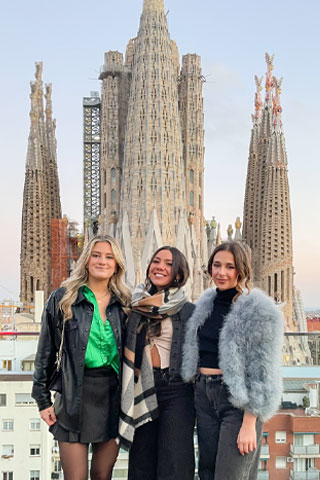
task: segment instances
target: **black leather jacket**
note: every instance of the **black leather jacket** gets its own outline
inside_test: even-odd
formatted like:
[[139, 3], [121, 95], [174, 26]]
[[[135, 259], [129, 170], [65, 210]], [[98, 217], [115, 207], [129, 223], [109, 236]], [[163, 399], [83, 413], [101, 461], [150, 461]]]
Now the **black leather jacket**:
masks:
[[[84, 361], [92, 320], [94, 307], [79, 290], [78, 296], [72, 307], [73, 317], [66, 322], [62, 361], [62, 394], [56, 393], [54, 405], [56, 415], [61, 426], [69, 430], [78, 432], [80, 428], [80, 420], [82, 401], [82, 391], [84, 367]], [[33, 379], [32, 397], [36, 400], [39, 410], [44, 410], [52, 405], [50, 392], [46, 386], [55, 367], [56, 356], [60, 345], [63, 321], [62, 315], [59, 309], [59, 303], [64, 293], [64, 288], [59, 288], [51, 294], [44, 309], [38, 346], [35, 362], [35, 368]], [[121, 367], [122, 353], [122, 344], [126, 317], [117, 298], [113, 295], [107, 308], [107, 317], [111, 325], [116, 341]]]
[[172, 342], [171, 346], [170, 357], [169, 372], [170, 380], [182, 380], [181, 376], [182, 354], [182, 348], [184, 343], [186, 324], [190, 318], [195, 308], [195, 305], [187, 301], [178, 313], [171, 316], [173, 328]]

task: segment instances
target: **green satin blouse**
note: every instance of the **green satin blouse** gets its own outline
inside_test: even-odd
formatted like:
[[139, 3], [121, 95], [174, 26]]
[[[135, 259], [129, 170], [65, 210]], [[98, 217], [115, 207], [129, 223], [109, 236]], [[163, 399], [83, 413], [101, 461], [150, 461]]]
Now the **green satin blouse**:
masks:
[[97, 301], [94, 294], [90, 288], [85, 285], [82, 289], [84, 295], [88, 301], [94, 305], [94, 311], [85, 357], [85, 366], [88, 368], [95, 368], [103, 366], [110, 366], [115, 370], [118, 375], [119, 371], [119, 359], [116, 342], [112, 328], [107, 318], [105, 322], [101, 319]]

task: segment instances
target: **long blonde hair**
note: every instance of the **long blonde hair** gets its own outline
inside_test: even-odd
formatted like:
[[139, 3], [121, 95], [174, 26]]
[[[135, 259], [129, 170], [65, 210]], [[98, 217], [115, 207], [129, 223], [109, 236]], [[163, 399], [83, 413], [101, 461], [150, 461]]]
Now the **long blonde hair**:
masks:
[[75, 268], [72, 272], [69, 278], [62, 282], [61, 287], [65, 288], [65, 293], [59, 304], [61, 310], [65, 321], [72, 318], [72, 305], [77, 299], [79, 288], [87, 284], [89, 276], [89, 273], [87, 267], [92, 251], [96, 243], [101, 242], [105, 242], [110, 243], [117, 266], [116, 270], [109, 281], [108, 287], [109, 291], [117, 297], [125, 309], [130, 304], [131, 296], [130, 291], [124, 282], [125, 270], [124, 258], [119, 244], [114, 238], [108, 235], [97, 235], [90, 240], [85, 246], [78, 260]]
[[208, 272], [212, 277], [212, 266], [214, 259], [215, 255], [220, 251], [227, 251], [233, 254], [235, 263], [235, 267], [238, 272], [236, 289], [238, 293], [237, 293], [233, 299], [233, 301], [240, 295], [243, 293], [243, 287], [245, 287], [250, 293], [252, 272], [251, 263], [251, 251], [250, 247], [246, 244], [241, 243], [236, 241], [227, 241], [218, 245], [214, 250], [210, 256], [208, 263]]

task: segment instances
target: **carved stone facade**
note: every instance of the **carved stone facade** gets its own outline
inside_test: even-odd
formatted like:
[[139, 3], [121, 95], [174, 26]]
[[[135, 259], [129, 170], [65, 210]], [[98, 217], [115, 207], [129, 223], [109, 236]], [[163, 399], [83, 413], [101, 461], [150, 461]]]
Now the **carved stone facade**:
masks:
[[285, 143], [282, 127], [280, 98], [281, 90], [281, 80], [276, 79], [272, 74], [273, 66], [273, 56], [266, 55], [267, 67], [266, 82], [265, 86], [266, 92], [264, 104], [261, 99], [262, 80], [255, 76], [257, 88], [250, 146], [244, 207], [243, 238], [252, 249], [252, 255], [254, 275], [254, 284], [264, 290], [278, 302], [284, 304], [283, 309], [288, 327], [295, 329], [293, 310], [293, 270], [291, 214]]
[[183, 56], [180, 70], [178, 49], [176, 43], [170, 39], [163, 0], [144, 0], [138, 35], [129, 41], [124, 62], [122, 54], [116, 51], [110, 51], [105, 54], [105, 62], [100, 76], [102, 80], [101, 111], [101, 231], [118, 237], [125, 253], [128, 272], [127, 281], [133, 287], [144, 273], [153, 251], [158, 247], [165, 244], [175, 245], [185, 253], [191, 267], [191, 278], [189, 290], [193, 298], [199, 295], [203, 287], [202, 265], [206, 262], [207, 253], [203, 215], [203, 182], [204, 142], [202, 85], [203, 81], [199, 56], [193, 54]]
[[23, 201], [21, 239], [21, 252], [20, 263], [21, 267], [20, 280], [20, 299], [25, 304], [34, 302], [36, 290], [43, 290], [46, 299], [50, 291], [51, 277], [51, 219], [56, 218], [61, 218], [61, 209], [56, 154], [55, 121], [52, 117], [51, 84], [45, 85], [45, 95], [46, 104], [44, 109], [43, 99], [42, 62], [37, 62], [36, 66], [35, 81], [31, 81], [31, 106], [30, 115], [31, 123], [28, 144]]

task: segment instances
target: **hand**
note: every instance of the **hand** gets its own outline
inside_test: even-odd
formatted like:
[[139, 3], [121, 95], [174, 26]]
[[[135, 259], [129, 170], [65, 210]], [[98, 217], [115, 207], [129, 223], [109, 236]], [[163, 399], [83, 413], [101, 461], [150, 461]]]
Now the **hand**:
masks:
[[257, 448], [256, 435], [256, 417], [248, 412], [245, 412], [241, 428], [238, 435], [237, 442], [238, 448], [241, 455], [244, 455], [255, 450]]
[[49, 426], [53, 425], [56, 421], [56, 417], [55, 415], [53, 406], [52, 406], [48, 408], [40, 411], [40, 416], [47, 424]]

